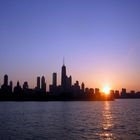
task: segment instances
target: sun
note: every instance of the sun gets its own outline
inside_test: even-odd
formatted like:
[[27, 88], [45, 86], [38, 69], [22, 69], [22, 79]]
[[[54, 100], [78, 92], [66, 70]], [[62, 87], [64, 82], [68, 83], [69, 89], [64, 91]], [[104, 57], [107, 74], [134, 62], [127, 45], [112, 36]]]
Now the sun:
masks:
[[103, 93], [108, 94], [110, 93], [110, 88], [107, 84], [105, 87], [104, 85], [103, 92]]

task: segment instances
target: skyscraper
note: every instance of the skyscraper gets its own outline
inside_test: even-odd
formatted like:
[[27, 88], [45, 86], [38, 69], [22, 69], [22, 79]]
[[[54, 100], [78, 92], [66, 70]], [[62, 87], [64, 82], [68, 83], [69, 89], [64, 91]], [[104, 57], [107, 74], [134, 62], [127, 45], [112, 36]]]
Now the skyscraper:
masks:
[[7, 86], [8, 86], [8, 75], [4, 75], [4, 85]]
[[52, 84], [55, 88], [57, 85], [57, 73], [53, 73], [52, 82]]
[[70, 76], [68, 77], [67, 78], [67, 86], [68, 90], [70, 90], [72, 85], [72, 77]]
[[26, 82], [28, 81], [24, 82], [23, 86], [23, 90], [27, 90], [28, 88], [28, 82]]
[[45, 78], [46, 77], [42, 76], [41, 81], [41, 90], [44, 92], [46, 92], [46, 85]]
[[3, 84], [1, 87], [1, 91], [4, 93], [8, 93], [12, 90], [10, 90], [10, 86], [8, 84], [8, 75], [4, 75], [4, 79]]
[[53, 95], [57, 95], [58, 94], [57, 87], [57, 73], [53, 73], [52, 76], [52, 85], [49, 86], [50, 91]]
[[61, 86], [63, 91], [65, 91], [67, 86], [67, 78], [66, 71], [66, 67], [63, 63], [61, 74]]
[[81, 88], [84, 93], [85, 89], [85, 86], [83, 82], [82, 81]]
[[40, 87], [40, 77], [37, 77], [37, 88], [39, 91]]
[[22, 89], [18, 80], [17, 84], [14, 89], [14, 93], [16, 94], [20, 94], [22, 91]]
[[13, 83], [14, 82], [10, 81], [10, 92], [14, 91], [13, 90]]
[[121, 96], [123, 97], [127, 97], [126, 96], [127, 93], [125, 88], [122, 88]]

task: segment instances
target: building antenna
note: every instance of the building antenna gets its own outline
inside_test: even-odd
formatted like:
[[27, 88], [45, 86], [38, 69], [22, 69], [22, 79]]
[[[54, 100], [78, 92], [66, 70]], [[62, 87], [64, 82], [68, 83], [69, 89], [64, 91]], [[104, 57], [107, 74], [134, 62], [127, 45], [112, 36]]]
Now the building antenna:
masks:
[[65, 58], [63, 56], [63, 66], [65, 66]]

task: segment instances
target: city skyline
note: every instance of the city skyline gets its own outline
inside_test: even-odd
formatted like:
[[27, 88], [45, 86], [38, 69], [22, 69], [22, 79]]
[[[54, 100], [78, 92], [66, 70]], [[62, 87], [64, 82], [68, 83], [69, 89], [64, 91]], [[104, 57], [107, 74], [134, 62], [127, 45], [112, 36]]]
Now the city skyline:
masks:
[[58, 73], [58, 83], [60, 84], [61, 73], [59, 68], [62, 64], [62, 58], [64, 55], [68, 71], [73, 77], [73, 81], [79, 80], [79, 81], [84, 82], [87, 87], [96, 87], [102, 89], [105, 85], [109, 85], [113, 89], [120, 90], [125, 87], [128, 91], [133, 90], [140, 91], [140, 77], [139, 73], [140, 69], [140, 62], [139, 64], [140, 56], [139, 54], [140, 50], [140, 28], [139, 30], [140, 19], [139, 15], [140, 11], [139, 7], [140, 3], [138, 0], [126, 0], [122, 1], [120, 0], [116, 1], [110, 0], [93, 0], [95, 1], [87, 0], [74, 0], [70, 1], [66, 0], [62, 0], [58, 1], [54, 0], [29, 1], [27, 0], [23, 1], [15, 0], [12, 1], [8, 0], [0, 0], [0, 50], [0, 62], [1, 66], [0, 73], [0, 85], [2, 85], [3, 75], [8, 74], [9, 78], [13, 80], [15, 85], [18, 80], [23, 84], [24, 80], [29, 82], [29, 87], [33, 88], [36, 84], [35, 76], [45, 76], [50, 85], [52, 72]]
[[[26, 79], [22, 84], [19, 80], [14, 84], [12, 80], [10, 79], [9, 78], [7, 74], [4, 75], [3, 80], [3, 81], [0, 86], [1, 87], [0, 90], [11, 93], [11, 92], [15, 92], [15, 88], [18, 87], [20, 87], [21, 91], [24, 92], [24, 90], [30, 90], [26, 93], [33, 91], [32, 92], [34, 91], [38, 93], [48, 93], [53, 95], [55, 93], [56, 95], [64, 92], [69, 93], [74, 93], [72, 92], [78, 93], [82, 91], [82, 92], [87, 93], [89, 92], [90, 94], [90, 90], [92, 91], [91, 93], [94, 94], [100, 92], [98, 93], [111, 94], [115, 94], [115, 92], [120, 95], [123, 93], [129, 93], [133, 94], [138, 93], [139, 95], [140, 91], [132, 89], [129, 91], [124, 87], [121, 88], [121, 90], [111, 88], [109, 85], [104, 85], [104, 87], [103, 88], [95, 87], [89, 87], [86, 85], [85, 85], [84, 81], [80, 81], [78, 80], [74, 81], [72, 75], [68, 76], [67, 73], [67, 69], [63, 59], [63, 64], [61, 68], [61, 75], [62, 76], [58, 77], [58, 74], [55, 72], [52, 73], [50, 83], [48, 81], [44, 75], [40, 76], [36, 76], [35, 85], [32, 87], [30, 87], [28, 82]], [[73, 92], [73, 88], [79, 89]], [[60, 81], [60, 83], [57, 82]], [[19, 94], [18, 91], [17, 93]]]
[[36, 80], [36, 84], [35, 88], [30, 88], [27, 81], [24, 82], [22, 86], [19, 81], [16, 82], [18, 83], [14, 86], [12, 81], [9, 81], [8, 76], [9, 75], [4, 75], [3, 82], [3, 83], [0, 88], [0, 101], [113, 101], [116, 99], [128, 99], [126, 98], [132, 99], [136, 99], [140, 98], [140, 91], [131, 90], [129, 93], [126, 88], [122, 88], [122, 90], [121, 91], [114, 89], [110, 89], [110, 87], [106, 86], [102, 89], [90, 87], [86, 87], [86, 86], [83, 81], [81, 84], [78, 80], [73, 82], [72, 81], [72, 75], [68, 76], [67, 73], [67, 69], [64, 63], [63, 64], [61, 68], [61, 84], [57, 86], [57, 73], [52, 73], [52, 83], [47, 85], [49, 85], [49, 89], [47, 90], [46, 91], [46, 86], [47, 82], [44, 76], [40, 77], [41, 76], [37, 76]]

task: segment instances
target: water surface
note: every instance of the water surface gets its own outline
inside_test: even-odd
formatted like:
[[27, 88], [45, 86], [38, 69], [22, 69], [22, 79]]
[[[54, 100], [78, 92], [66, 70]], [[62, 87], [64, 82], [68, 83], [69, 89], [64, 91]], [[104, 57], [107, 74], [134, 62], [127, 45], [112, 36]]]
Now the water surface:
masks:
[[133, 100], [123, 99], [125, 100], [107, 101], [84, 101], [62, 102], [0, 102], [0, 140], [25, 140], [23, 139], [32, 140], [83, 140], [92, 139], [115, 140], [113, 139], [120, 140], [140, 140], [140, 100], [131, 99]]

